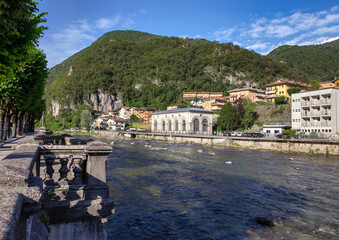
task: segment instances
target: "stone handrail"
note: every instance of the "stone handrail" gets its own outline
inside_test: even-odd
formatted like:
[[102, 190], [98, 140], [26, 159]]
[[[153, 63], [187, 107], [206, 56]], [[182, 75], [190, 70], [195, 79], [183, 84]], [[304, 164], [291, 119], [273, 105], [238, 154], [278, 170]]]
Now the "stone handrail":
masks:
[[[114, 203], [109, 197], [109, 190], [106, 181], [106, 163], [107, 157], [113, 149], [103, 142], [95, 141], [90, 142], [78, 141], [67, 136], [53, 138], [53, 136], [40, 134], [25, 140], [17, 145], [15, 151], [0, 162], [0, 193], [1, 197], [0, 234], [0, 239], [20, 239], [26, 234], [19, 230], [18, 222], [27, 221], [28, 217], [43, 211], [48, 217], [49, 224], [74, 221], [105, 218], [114, 213]], [[73, 143], [78, 145], [69, 145]]]

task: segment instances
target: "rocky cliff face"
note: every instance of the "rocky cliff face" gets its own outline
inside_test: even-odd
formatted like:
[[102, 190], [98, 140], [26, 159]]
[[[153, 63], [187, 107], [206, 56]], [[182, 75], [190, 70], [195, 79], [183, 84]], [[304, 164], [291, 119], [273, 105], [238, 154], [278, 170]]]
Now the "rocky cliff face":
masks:
[[[97, 93], [92, 93], [88, 95], [88, 101], [84, 103], [89, 106], [93, 110], [101, 112], [106, 113], [115, 109], [119, 108], [123, 106], [122, 101], [122, 94], [120, 93], [116, 94], [118, 95], [113, 95], [104, 92], [99, 89]], [[62, 106], [56, 100], [52, 100], [52, 112], [53, 116], [58, 116], [61, 108]], [[70, 108], [74, 111], [75, 107], [72, 103], [71, 106], [64, 106], [64, 108]]]

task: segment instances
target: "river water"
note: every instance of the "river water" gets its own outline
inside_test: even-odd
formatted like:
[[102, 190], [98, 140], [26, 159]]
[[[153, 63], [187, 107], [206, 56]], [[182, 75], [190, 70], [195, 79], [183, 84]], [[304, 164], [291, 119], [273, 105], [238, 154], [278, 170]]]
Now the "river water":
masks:
[[[132, 142], [128, 141], [115, 142], [113, 153], [109, 156], [107, 164], [107, 176], [111, 197], [116, 205], [116, 213], [110, 216], [106, 225], [108, 239], [300, 239], [339, 239], [339, 157], [333, 157], [292, 154], [269, 151], [245, 150], [188, 144], [176, 144], [141, 140]], [[277, 225], [272, 227], [263, 226], [257, 223], [257, 217], [264, 217]], [[216, 155], [209, 155], [211, 151]], [[229, 160], [233, 164], [226, 164]]]

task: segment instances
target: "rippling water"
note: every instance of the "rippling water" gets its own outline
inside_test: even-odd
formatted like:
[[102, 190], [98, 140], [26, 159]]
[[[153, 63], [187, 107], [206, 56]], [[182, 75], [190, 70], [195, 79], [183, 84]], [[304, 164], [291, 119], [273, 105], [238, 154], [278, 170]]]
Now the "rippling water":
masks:
[[[114, 151], [109, 157], [107, 177], [111, 196], [116, 205], [116, 213], [108, 218], [107, 226], [108, 239], [339, 239], [339, 158], [252, 150], [244, 150], [187, 144], [173, 144], [161, 142], [135, 141], [133, 145], [129, 142], [115, 142]], [[257, 217], [265, 217], [277, 224], [273, 227], [265, 227], [257, 224]], [[209, 155], [210, 151], [215, 152], [214, 156]], [[234, 164], [224, 164], [229, 160]], [[201, 149], [203, 153], [197, 153]]]

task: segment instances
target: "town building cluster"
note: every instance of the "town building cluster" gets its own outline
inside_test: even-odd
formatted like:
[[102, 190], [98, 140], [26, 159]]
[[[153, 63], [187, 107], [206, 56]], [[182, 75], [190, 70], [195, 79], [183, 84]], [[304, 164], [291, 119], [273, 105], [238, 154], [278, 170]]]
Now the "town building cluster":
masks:
[[138, 119], [140, 121], [144, 123], [151, 123], [152, 113], [156, 111], [152, 110], [147, 110], [143, 108], [139, 107], [122, 107], [119, 111], [115, 112], [116, 111], [107, 112], [109, 113], [98, 114], [97, 118], [93, 121], [92, 128], [97, 129], [118, 130], [125, 130], [126, 122], [130, 119], [132, 115], [135, 115]]

